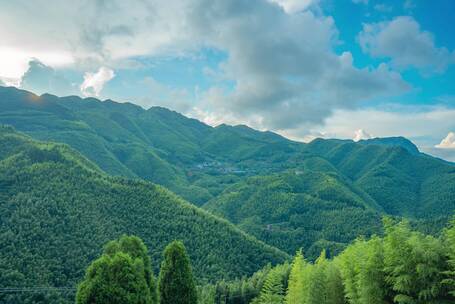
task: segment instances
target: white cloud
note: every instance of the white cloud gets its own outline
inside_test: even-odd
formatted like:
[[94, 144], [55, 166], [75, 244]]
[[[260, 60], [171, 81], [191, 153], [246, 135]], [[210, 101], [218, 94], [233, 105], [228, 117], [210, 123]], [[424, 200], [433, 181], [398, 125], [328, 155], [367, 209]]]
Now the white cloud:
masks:
[[433, 36], [430, 32], [422, 30], [416, 20], [408, 16], [401, 16], [389, 21], [370, 24], [364, 24], [362, 32], [359, 34], [358, 39], [363, 51], [375, 57], [381, 57], [390, 58], [393, 65], [399, 68], [415, 67], [426, 72], [441, 72], [445, 71], [448, 65], [455, 62], [455, 52], [450, 53], [445, 47], [436, 47]]
[[85, 96], [99, 96], [105, 84], [109, 81], [114, 78], [115, 74], [113, 70], [106, 67], [100, 67], [96, 73], [86, 72], [84, 76], [84, 80], [80, 87], [81, 93]]
[[437, 145], [434, 147], [441, 149], [455, 149], [455, 133], [453, 132], [449, 132], [447, 136]]
[[353, 139], [356, 142], [362, 140], [371, 139], [372, 137], [371, 135], [362, 129], [359, 129], [355, 131]]
[[[101, 66], [108, 66], [117, 70], [136, 57], [187, 56], [203, 48], [213, 48], [226, 53], [228, 57], [218, 68], [221, 78], [233, 84], [232, 90], [225, 90], [223, 85], [217, 85], [200, 94], [201, 98], [195, 106], [194, 115], [207, 115], [212, 121], [215, 117], [228, 118], [240, 122], [251, 122], [254, 127], [272, 129], [294, 129], [321, 122], [336, 109], [354, 109], [371, 99], [402, 94], [409, 89], [409, 85], [386, 64], [361, 69], [354, 67], [352, 54], [348, 52], [338, 55], [334, 49], [339, 46], [338, 31], [332, 18], [305, 8], [315, 1], [279, 1], [281, 6], [262, 0], [232, 0], [106, 1], [80, 1], [51, 5], [46, 0], [24, 1], [26, 0], [8, 1], [0, 12], [0, 31], [1, 43], [16, 49], [25, 49], [35, 53], [52, 50], [60, 54], [69, 53], [79, 71], [93, 70]], [[87, 73], [81, 88], [83, 94], [97, 95], [111, 74]], [[296, 10], [300, 13], [290, 13]]]
[[268, 0], [271, 2], [276, 3], [282, 7], [287, 13], [294, 13], [305, 10], [306, 9], [312, 5], [318, 2], [318, 0]]
[[28, 70], [30, 61], [36, 59], [49, 66], [56, 67], [61, 67], [71, 65], [74, 61], [71, 54], [63, 52], [57, 52], [49, 50], [43, 51], [31, 51], [23, 49], [0, 45], [0, 78], [5, 80], [12, 85], [20, 85], [21, 79], [25, 72]]
[[77, 86], [70, 83], [63, 74], [49, 66], [48, 66], [36, 59], [34, 59], [29, 62], [27, 71], [24, 74], [20, 80], [20, 87], [24, 89], [32, 91], [37, 94], [49, 93], [57, 95], [78, 95], [78, 90]]

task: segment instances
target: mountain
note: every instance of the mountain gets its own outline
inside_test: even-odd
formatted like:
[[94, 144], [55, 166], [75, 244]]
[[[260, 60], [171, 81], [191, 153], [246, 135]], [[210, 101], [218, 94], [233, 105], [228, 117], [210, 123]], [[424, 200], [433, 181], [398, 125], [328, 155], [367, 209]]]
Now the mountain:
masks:
[[167, 243], [175, 239], [183, 240], [190, 253], [195, 273], [200, 282], [234, 278], [250, 274], [269, 263], [279, 263], [287, 259], [288, 255], [251, 237], [226, 221], [218, 218], [186, 202], [162, 187], [142, 180], [108, 176], [79, 153], [66, 145], [36, 141], [7, 127], [0, 127], [0, 249], [0, 287], [55, 286], [73, 287], [81, 278], [88, 264], [99, 255], [103, 244], [123, 234], [133, 234], [142, 238], [148, 246], [156, 270], [160, 262], [162, 250]]
[[350, 180], [356, 186], [368, 194], [388, 214], [413, 218], [425, 218], [441, 216], [451, 214], [455, 208], [455, 165], [421, 153], [411, 152], [400, 145], [396, 146], [369, 144], [359, 144], [349, 141], [327, 140], [316, 140], [307, 145], [307, 150], [325, 159], [341, 174]]
[[235, 180], [238, 173], [254, 174], [258, 170], [270, 170], [269, 162], [259, 159], [271, 157], [277, 150], [280, 154], [294, 152], [299, 145], [271, 132], [260, 132], [244, 126], [233, 127], [224, 125], [213, 128], [198, 121], [161, 107], [152, 107], [148, 111], [129, 103], [118, 103], [108, 100], [102, 102], [93, 98], [82, 99], [74, 96], [60, 98], [49, 94], [38, 96], [33, 93], [11, 87], [0, 87], [0, 123], [14, 126], [18, 130], [40, 140], [66, 143], [77, 150], [109, 174], [130, 177], [139, 177], [167, 187], [197, 205], [204, 203], [220, 192], [219, 185], [226, 184], [225, 174], [235, 173], [228, 180]]
[[243, 125], [235, 126], [223, 125], [212, 127], [161, 107], [153, 107], [147, 110], [130, 103], [117, 103], [111, 100], [101, 101], [93, 98], [59, 97], [47, 94], [40, 96], [14, 88], [0, 87], [0, 123], [11, 125], [36, 139], [66, 143], [110, 175], [144, 179], [162, 185], [194, 204], [232, 221], [239, 227], [260, 239], [292, 254], [302, 245], [307, 250], [327, 246], [338, 248], [360, 234], [380, 233], [379, 219], [383, 214], [409, 218], [423, 228], [435, 231], [442, 226], [455, 209], [455, 165], [421, 153], [413, 143], [403, 137], [381, 138], [360, 141], [329, 139], [317, 139], [308, 144], [291, 141], [274, 133], [258, 131]]
[[302, 167], [298, 170], [266, 176], [260, 176], [252, 177], [228, 187], [221, 195], [205, 204], [204, 208], [227, 219], [236, 224], [242, 229], [262, 240], [287, 252], [296, 252], [299, 248], [304, 247], [306, 256], [312, 258], [317, 257], [323, 247], [329, 250], [329, 254], [337, 254], [344, 245], [360, 235], [369, 236], [382, 231], [380, 207], [365, 193], [334, 172], [321, 172]]
[[376, 138], [364, 140], [359, 141], [359, 143], [367, 145], [376, 145], [393, 146], [397, 146], [401, 147], [405, 149], [410, 153], [414, 155], [418, 155], [420, 152], [415, 144], [414, 144], [409, 140], [403, 137], [389, 137], [387, 138]]

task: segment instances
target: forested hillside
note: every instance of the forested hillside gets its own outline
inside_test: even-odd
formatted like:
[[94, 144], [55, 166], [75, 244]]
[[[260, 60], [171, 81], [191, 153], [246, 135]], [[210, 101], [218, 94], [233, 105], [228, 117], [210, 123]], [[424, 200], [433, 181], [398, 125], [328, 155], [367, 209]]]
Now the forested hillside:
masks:
[[153, 107], [147, 110], [129, 103], [118, 103], [110, 100], [102, 101], [93, 98], [61, 97], [45, 94], [41, 96], [14, 88], [0, 87], [0, 123], [12, 125], [20, 131], [40, 140], [66, 143], [111, 175], [145, 179], [166, 187], [189, 201], [236, 223], [239, 227], [266, 242], [290, 253], [302, 246], [313, 256], [318, 254], [320, 248], [330, 248], [335, 253], [360, 234], [382, 233], [378, 220], [383, 214], [410, 218], [420, 229], [430, 232], [438, 232], [455, 208], [455, 165], [421, 153], [413, 143], [402, 137], [373, 139], [360, 141], [317, 139], [308, 144], [295, 142], [271, 132], [260, 132], [243, 125], [210, 127], [198, 121], [161, 107]]
[[447, 162], [421, 154], [416, 154], [414, 149], [408, 147], [411, 143], [403, 139], [398, 139], [404, 146], [392, 146], [388, 144], [369, 144], [368, 141], [357, 144], [351, 141], [331, 140], [316, 140], [305, 146], [305, 150], [288, 161], [296, 163], [294, 168], [282, 173], [250, 177], [242, 180], [227, 188], [219, 195], [204, 205], [206, 209], [228, 219], [249, 233], [266, 242], [290, 253], [303, 246], [309, 258], [316, 258], [322, 248], [327, 248], [329, 254], [336, 253], [358, 235], [382, 234], [380, 222], [381, 217], [387, 214], [411, 219], [419, 229], [433, 233], [441, 229], [445, 224], [455, 208], [455, 167]]
[[[55, 286], [74, 287], [77, 281], [81, 279], [89, 262], [98, 256], [104, 243], [125, 233], [139, 235], [148, 246], [154, 265], [158, 265], [163, 247], [175, 239], [183, 240], [189, 251], [199, 282], [218, 280], [222, 278], [233, 278], [252, 273], [269, 262], [275, 263], [282, 262], [288, 257], [285, 253], [262, 243], [242, 232], [238, 228], [195, 207], [163, 188], [148, 182], [108, 176], [92, 163], [66, 145], [38, 142], [7, 127], [0, 127], [0, 283], [0, 287]], [[38, 293], [33, 295], [42, 298], [43, 294]], [[47, 303], [52, 300], [41, 300]]]
[[323, 248], [328, 249], [330, 254], [336, 254], [342, 249], [344, 245], [360, 235], [368, 235], [381, 232], [381, 210], [369, 196], [333, 172], [314, 171], [305, 169], [267, 176], [251, 177], [228, 188], [218, 197], [204, 205], [207, 210], [225, 217], [249, 233], [266, 242], [290, 253], [294, 252], [301, 247], [305, 248], [309, 257], [317, 257]]
[[439, 237], [430, 236], [413, 230], [407, 221], [397, 222], [389, 218], [384, 218], [384, 228], [385, 232], [384, 237], [358, 238], [337, 256], [329, 258], [323, 249], [314, 263], [308, 260], [304, 251], [298, 250], [291, 265], [287, 263], [273, 267], [268, 266], [248, 278], [229, 282], [221, 281], [214, 285], [205, 285], [200, 289], [200, 304], [219, 304], [223, 303], [234, 304], [284, 304], [393, 304], [442, 304], [455, 303], [455, 220], [450, 224]]

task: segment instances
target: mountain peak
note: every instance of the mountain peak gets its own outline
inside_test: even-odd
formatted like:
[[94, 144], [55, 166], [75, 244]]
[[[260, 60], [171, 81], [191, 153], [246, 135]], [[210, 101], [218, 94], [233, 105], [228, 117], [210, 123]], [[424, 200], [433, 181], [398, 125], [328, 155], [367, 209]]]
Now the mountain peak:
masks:
[[360, 139], [359, 143], [369, 145], [378, 145], [393, 146], [397, 146], [401, 147], [405, 149], [412, 154], [419, 154], [420, 152], [418, 148], [413, 142], [406, 138], [401, 136], [396, 137], [374, 138], [371, 139], [361, 140]]

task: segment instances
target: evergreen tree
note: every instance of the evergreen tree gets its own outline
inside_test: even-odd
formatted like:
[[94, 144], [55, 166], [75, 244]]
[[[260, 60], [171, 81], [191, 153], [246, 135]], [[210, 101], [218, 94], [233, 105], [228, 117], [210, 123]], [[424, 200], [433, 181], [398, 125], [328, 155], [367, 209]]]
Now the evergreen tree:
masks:
[[76, 304], [151, 304], [152, 300], [149, 287], [145, 278], [144, 262], [140, 259], [134, 259], [127, 254], [122, 252], [117, 252], [111, 256], [104, 254], [90, 265], [86, 273], [84, 281], [78, 287], [76, 298]]
[[379, 304], [384, 304], [386, 296], [385, 275], [384, 273], [383, 250], [382, 240], [377, 237], [373, 237], [372, 239], [364, 243], [361, 260], [357, 261], [359, 265], [358, 286], [360, 303]]
[[282, 281], [282, 277], [277, 269], [272, 269], [268, 275], [266, 281], [265, 281], [260, 294], [253, 302], [253, 304], [279, 304], [283, 303], [284, 295], [284, 289]]
[[140, 259], [143, 261], [144, 269], [144, 275], [147, 283], [150, 289], [150, 293], [152, 298], [152, 303], [158, 303], [157, 294], [156, 281], [154, 275], [153, 275], [151, 259], [148, 253], [148, 249], [140, 238], [136, 236], [132, 236], [122, 235], [118, 240], [110, 241], [104, 248], [104, 253], [112, 257], [118, 252], [122, 252], [127, 254], [134, 259]]
[[440, 303], [440, 298], [443, 297], [443, 289], [441, 285], [443, 278], [443, 274], [446, 268], [446, 263], [444, 259], [444, 248], [440, 240], [411, 231], [407, 222], [402, 222], [394, 226], [390, 219], [385, 219], [385, 225], [386, 235], [384, 241], [384, 261], [386, 276], [386, 280], [395, 294], [394, 299], [395, 303], [414, 303], [419, 304]]
[[164, 249], [164, 259], [161, 266], [158, 285], [160, 300], [160, 304], [197, 304], [197, 292], [191, 269], [190, 260], [186, 252], [186, 249], [181, 241], [173, 241]]
[[448, 259], [447, 263], [448, 263], [449, 270], [445, 272], [445, 278], [443, 281], [444, 285], [447, 286], [449, 294], [455, 298], [455, 216], [451, 222], [450, 226], [445, 232], [445, 240], [447, 251]]
[[302, 254], [302, 250], [298, 250], [293, 260], [290, 273], [287, 293], [285, 299], [285, 304], [298, 304], [303, 303], [304, 296], [304, 284], [305, 284], [303, 275], [303, 271], [306, 263]]
[[361, 304], [360, 299], [360, 295], [358, 283], [359, 270], [358, 263], [361, 259], [361, 253], [363, 249], [363, 240], [357, 240], [345, 249], [341, 255], [337, 257], [335, 261], [338, 266], [343, 282], [346, 297], [350, 304]]
[[308, 296], [305, 303], [308, 304], [325, 304], [327, 299], [326, 278], [326, 272], [327, 262], [326, 258], [325, 251], [322, 251], [321, 254], [312, 268], [310, 279], [308, 283]]
[[326, 304], [344, 304], [345, 302], [344, 289], [341, 277], [340, 271], [333, 261], [327, 264], [326, 271], [326, 281], [327, 299]]

